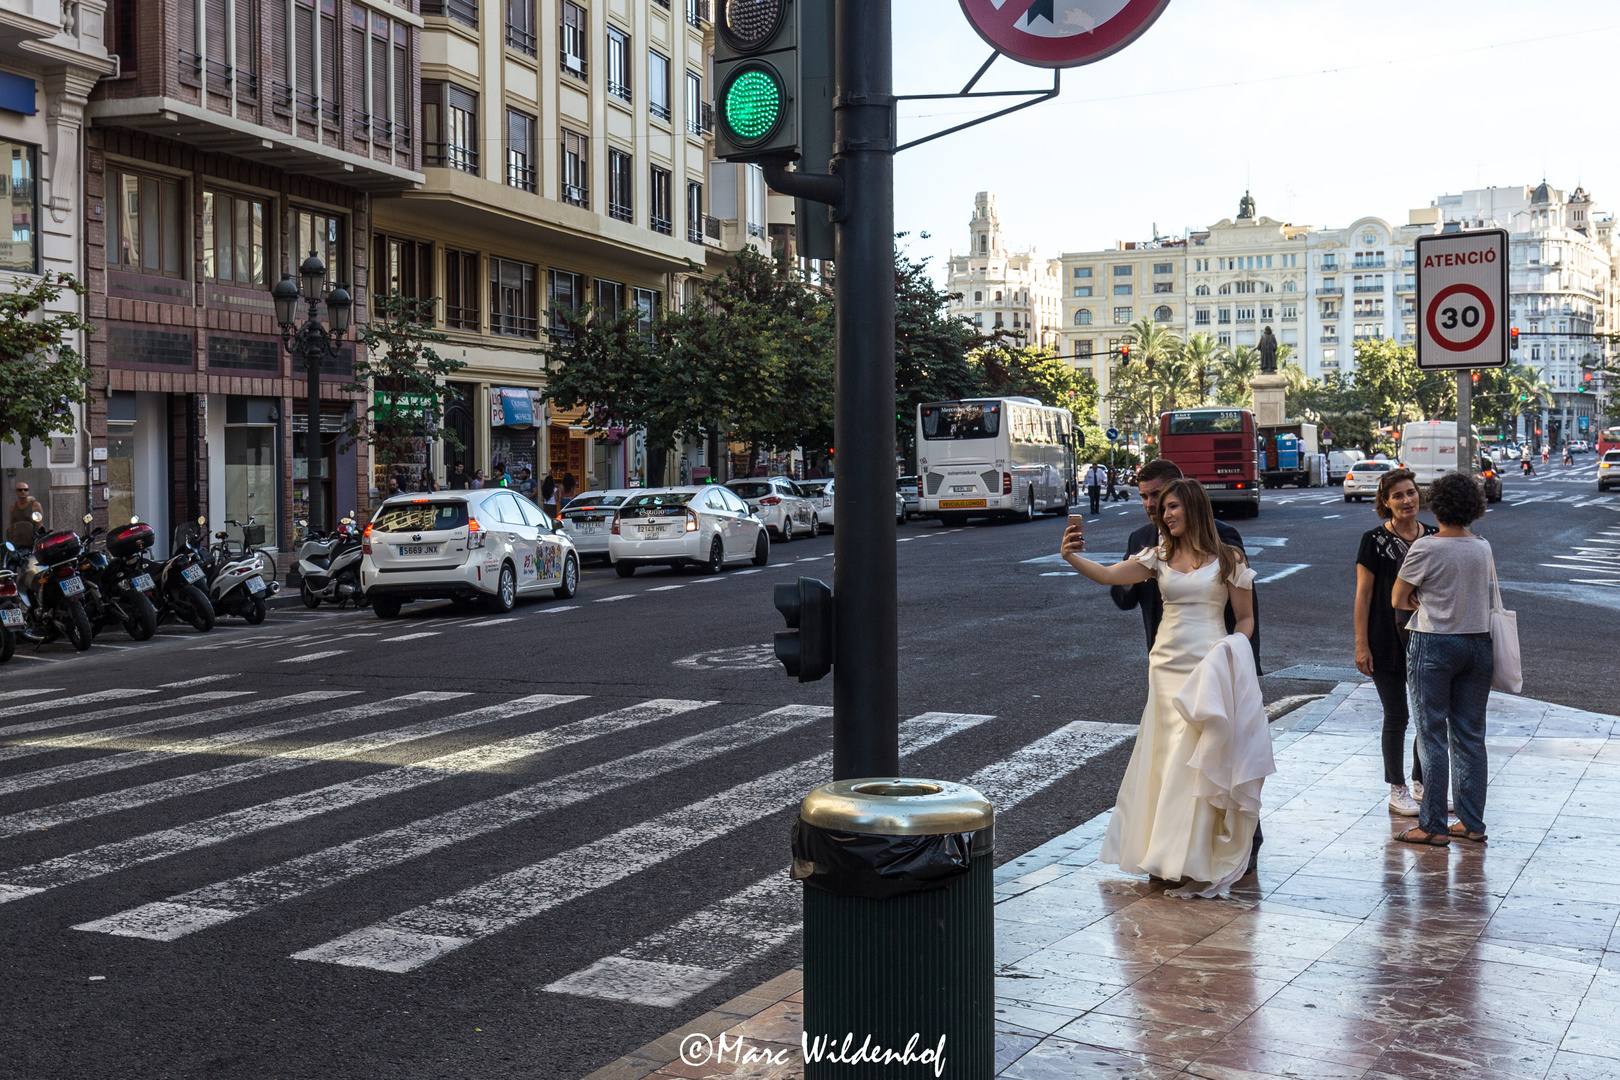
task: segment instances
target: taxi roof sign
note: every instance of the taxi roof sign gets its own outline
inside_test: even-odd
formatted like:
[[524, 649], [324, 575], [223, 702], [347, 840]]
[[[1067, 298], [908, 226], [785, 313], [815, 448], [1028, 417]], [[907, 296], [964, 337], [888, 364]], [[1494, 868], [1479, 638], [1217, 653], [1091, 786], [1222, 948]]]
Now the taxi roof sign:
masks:
[[1415, 250], [1418, 319], [1416, 357], [1420, 369], [1472, 369], [1507, 366], [1509, 354], [1508, 264], [1507, 231], [1500, 229], [1488, 229], [1418, 237]]

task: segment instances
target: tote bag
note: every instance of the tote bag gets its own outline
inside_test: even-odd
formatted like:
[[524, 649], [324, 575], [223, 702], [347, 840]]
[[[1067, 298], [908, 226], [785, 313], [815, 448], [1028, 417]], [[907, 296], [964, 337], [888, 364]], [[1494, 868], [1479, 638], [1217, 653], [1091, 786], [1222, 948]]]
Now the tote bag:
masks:
[[1492, 603], [1490, 613], [1490, 631], [1492, 640], [1493, 666], [1491, 689], [1517, 694], [1522, 690], [1522, 666], [1516, 616], [1514, 611], [1505, 610], [1500, 592], [1493, 555], [1491, 567]]

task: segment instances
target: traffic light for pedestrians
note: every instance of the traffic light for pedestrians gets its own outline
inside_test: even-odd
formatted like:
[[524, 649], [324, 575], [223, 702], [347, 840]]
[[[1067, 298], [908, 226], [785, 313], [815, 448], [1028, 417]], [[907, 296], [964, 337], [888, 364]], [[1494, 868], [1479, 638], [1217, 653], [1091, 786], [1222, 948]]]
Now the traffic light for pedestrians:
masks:
[[[714, 74], [716, 122], [716, 156], [729, 161], [786, 163], [798, 159], [805, 148], [802, 137], [807, 130], [831, 153], [832, 69], [830, 51], [833, 5], [822, 0], [718, 0], [715, 21]], [[828, 162], [812, 160], [807, 165], [814, 173], [826, 170]], [[812, 56], [801, 56], [801, 44], [812, 44]], [[807, 62], [812, 70], [800, 71]]]
[[800, 682], [816, 681], [826, 676], [833, 665], [833, 592], [825, 583], [816, 579], [800, 578], [796, 582], [776, 584], [774, 591], [774, 605], [783, 615], [789, 630], [776, 632], [774, 640], [774, 653], [789, 675], [797, 677]]

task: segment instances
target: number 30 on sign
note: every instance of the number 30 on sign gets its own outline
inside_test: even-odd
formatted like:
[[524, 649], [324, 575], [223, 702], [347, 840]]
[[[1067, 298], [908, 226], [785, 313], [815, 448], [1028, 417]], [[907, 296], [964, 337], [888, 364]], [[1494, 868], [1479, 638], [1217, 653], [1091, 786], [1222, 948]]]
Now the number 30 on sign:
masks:
[[1416, 362], [1420, 368], [1478, 368], [1504, 366], [1508, 358], [1507, 275], [1507, 233], [1503, 230], [1495, 229], [1420, 237], [1416, 241], [1417, 286], [1419, 318]]

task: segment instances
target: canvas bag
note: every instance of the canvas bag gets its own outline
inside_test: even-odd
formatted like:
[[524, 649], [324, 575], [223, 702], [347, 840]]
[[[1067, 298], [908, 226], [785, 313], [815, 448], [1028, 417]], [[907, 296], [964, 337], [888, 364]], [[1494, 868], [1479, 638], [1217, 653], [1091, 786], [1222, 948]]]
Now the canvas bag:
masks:
[[1516, 694], [1522, 690], [1522, 666], [1516, 612], [1504, 609], [1493, 555], [1491, 567], [1492, 604], [1490, 612], [1490, 632], [1492, 641], [1493, 667], [1491, 689]]

